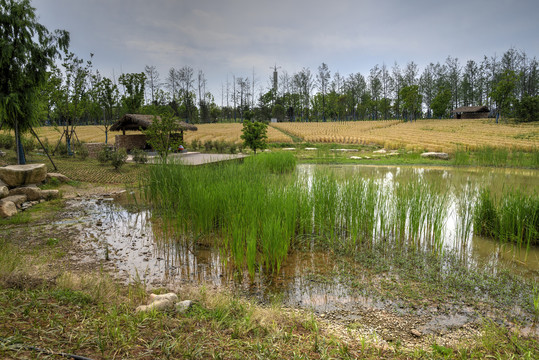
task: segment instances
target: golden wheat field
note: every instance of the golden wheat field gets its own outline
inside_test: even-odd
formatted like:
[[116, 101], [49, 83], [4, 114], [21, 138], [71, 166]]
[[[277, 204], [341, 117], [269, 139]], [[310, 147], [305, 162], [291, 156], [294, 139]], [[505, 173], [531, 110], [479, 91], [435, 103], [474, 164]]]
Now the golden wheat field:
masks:
[[[413, 150], [424, 150], [453, 152], [459, 146], [473, 149], [484, 146], [519, 149], [533, 151], [539, 149], [539, 122], [524, 124], [495, 124], [493, 120], [479, 119], [475, 120], [420, 120], [410, 123], [395, 120], [385, 121], [375, 121], [308, 123], [272, 123], [268, 128], [268, 142], [293, 142], [289, 134], [312, 143], [369, 144], [375, 144], [393, 149], [402, 148]], [[198, 124], [198, 131], [189, 131], [185, 133], [185, 141], [187, 145], [195, 139], [204, 142], [208, 140], [219, 140], [240, 143], [242, 123], [219, 123], [217, 124]], [[84, 142], [105, 142], [105, 134], [103, 126], [80, 126], [75, 128], [78, 138]], [[43, 127], [36, 130], [41, 139], [48, 139], [49, 143], [57, 142], [61, 135], [61, 128]], [[114, 136], [121, 132], [109, 132], [109, 143], [114, 143]]]
[[[242, 141], [240, 137], [242, 132], [242, 123], [219, 123], [217, 124], [197, 124], [198, 131], [188, 131], [184, 133], [185, 142], [189, 144], [192, 140], [196, 139], [202, 142], [209, 140], [217, 140], [240, 143]], [[105, 142], [105, 134], [103, 126], [79, 126], [74, 129], [78, 138], [81, 142]], [[49, 143], [53, 143], [58, 141], [62, 134], [62, 128], [46, 127], [36, 128], [37, 135], [42, 139], [48, 139]], [[272, 127], [268, 127], [268, 142], [292, 142], [291, 137]], [[108, 137], [108, 142], [114, 145], [115, 139], [115, 135], [121, 134], [121, 132], [109, 132]], [[135, 134], [140, 132], [132, 131], [127, 134]]]
[[479, 119], [451, 120], [419, 120], [415, 122], [389, 121], [334, 122], [318, 123], [284, 123], [272, 124], [277, 128], [295, 136], [300, 137], [305, 141], [316, 143], [368, 144], [371, 143], [393, 149], [400, 148], [415, 150], [445, 151], [452, 152], [459, 146], [467, 147], [471, 149], [484, 146], [520, 149], [530, 151], [539, 149], [539, 122], [524, 124], [495, 124], [494, 120]]

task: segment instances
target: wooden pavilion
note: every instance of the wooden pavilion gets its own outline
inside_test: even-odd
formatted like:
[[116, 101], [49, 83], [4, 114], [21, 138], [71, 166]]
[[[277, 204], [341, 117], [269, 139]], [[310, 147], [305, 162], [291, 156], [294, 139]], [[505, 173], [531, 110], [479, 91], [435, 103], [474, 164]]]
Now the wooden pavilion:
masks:
[[[124, 148], [129, 151], [136, 148], [143, 149], [150, 148], [147, 143], [145, 134], [126, 134], [126, 131], [142, 131], [148, 129], [152, 124], [154, 118], [160, 119], [160, 116], [137, 114], [126, 114], [110, 127], [110, 131], [122, 131], [122, 135], [115, 135], [116, 148]], [[196, 126], [187, 123], [183, 121], [178, 121], [177, 135], [183, 142], [183, 131], [196, 131], [198, 130]]]

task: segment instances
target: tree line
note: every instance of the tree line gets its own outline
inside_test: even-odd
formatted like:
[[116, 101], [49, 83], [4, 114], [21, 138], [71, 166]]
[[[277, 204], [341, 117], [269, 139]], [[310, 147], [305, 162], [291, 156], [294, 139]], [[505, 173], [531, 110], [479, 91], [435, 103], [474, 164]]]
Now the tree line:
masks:
[[102, 124], [107, 134], [110, 124], [125, 113], [159, 114], [168, 113], [192, 123], [205, 123], [221, 121], [241, 121], [245, 119], [264, 121], [274, 118], [280, 121], [322, 121], [442, 118], [451, 116], [451, 110], [462, 106], [487, 105], [494, 116], [515, 117], [521, 121], [536, 121], [539, 114], [539, 64], [536, 58], [527, 56], [525, 52], [510, 47], [502, 56], [485, 56], [479, 63], [471, 59], [462, 64], [458, 58], [449, 56], [444, 62], [430, 63], [422, 69], [412, 61], [402, 68], [395, 62], [390, 68], [385, 64], [373, 66], [367, 74], [356, 73], [342, 75], [338, 72], [333, 73], [325, 62], [313, 71], [305, 67], [293, 74], [282, 69], [275, 82], [272, 77], [265, 88], [255, 81], [254, 69], [252, 76], [231, 76], [221, 88], [221, 105], [217, 104], [214, 96], [207, 88], [207, 80], [203, 70], [196, 71], [191, 66], [171, 67], [163, 78], [154, 65], [146, 65], [141, 73], [125, 73], [113, 78], [103, 76], [92, 64], [93, 53], [86, 61], [69, 51], [69, 32], [61, 30], [51, 32], [39, 23], [29, 0], [0, 0], [2, 43], [2, 55], [0, 59], [0, 120], [11, 128], [25, 130], [31, 125], [48, 124], [62, 125], [67, 139], [72, 135], [74, 127], [79, 124]]

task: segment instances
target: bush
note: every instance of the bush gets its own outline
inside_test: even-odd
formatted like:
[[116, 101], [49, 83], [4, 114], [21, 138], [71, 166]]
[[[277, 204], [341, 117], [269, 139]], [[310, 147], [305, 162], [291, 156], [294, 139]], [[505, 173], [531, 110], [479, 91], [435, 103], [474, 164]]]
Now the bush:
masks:
[[97, 159], [100, 164], [105, 164], [111, 160], [112, 152], [111, 148], [107, 146], [105, 146], [99, 151], [97, 155]]
[[133, 160], [138, 164], [144, 164], [148, 162], [148, 157], [145, 151], [141, 149], [134, 149], [130, 152], [133, 156]]
[[212, 141], [210, 140], [208, 140], [204, 142], [204, 147], [206, 152], [207, 152], [211, 151], [214, 145]]
[[222, 140], [219, 140], [214, 142], [215, 149], [216, 149], [218, 153], [224, 153], [227, 146], [226, 142]]
[[8, 149], [12, 149], [15, 147], [15, 143], [14, 136], [13, 136], [9, 134], [0, 134], [0, 148]]
[[237, 144], [233, 142], [231, 142], [230, 145], [230, 152], [231, 154], [235, 154], [237, 150]]
[[89, 155], [89, 153], [87, 147], [83, 145], [85, 144], [79, 143], [75, 146], [75, 153], [83, 160], [87, 159]]
[[110, 152], [110, 161], [114, 168], [117, 170], [123, 165], [126, 163], [127, 158], [127, 154], [126, 150], [122, 148], [115, 151]]
[[197, 150], [201, 145], [201, 143], [196, 139], [195, 139], [191, 141], [191, 147], [193, 150]]

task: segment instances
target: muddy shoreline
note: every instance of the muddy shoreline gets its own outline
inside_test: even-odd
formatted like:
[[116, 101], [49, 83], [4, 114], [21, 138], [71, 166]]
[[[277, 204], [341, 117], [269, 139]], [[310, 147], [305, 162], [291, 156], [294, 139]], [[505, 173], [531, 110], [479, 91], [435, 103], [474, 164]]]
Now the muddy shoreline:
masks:
[[[136, 219], [142, 215], [136, 211], [130, 212], [122, 208], [121, 214], [101, 213], [99, 205], [106, 204], [110, 207], [119, 206], [114, 201], [127, 195], [121, 188], [90, 188], [65, 192], [65, 207], [55, 216], [54, 221], [43, 223], [38, 220], [23, 227], [11, 229], [13, 234], [18, 234], [26, 246], [43, 241], [43, 236], [62, 238], [65, 256], [49, 266], [51, 273], [62, 270], [84, 273], [104, 270], [121, 282], [142, 281], [149, 290], [159, 288], [178, 289], [185, 285], [202, 285], [230, 290], [239, 295], [253, 299], [263, 305], [271, 306], [274, 302], [293, 311], [312, 313], [327, 330], [343, 338], [354, 339], [366, 337], [383, 347], [396, 344], [405, 348], [430, 348], [433, 343], [449, 347], [458, 343], [475, 341], [484, 323], [490, 321], [524, 335], [539, 338], [538, 327], [522, 309], [516, 308], [508, 317], [507, 308], [493, 308], [491, 303], [467, 303], [460, 300], [416, 299], [412, 301], [381, 296], [361, 295], [361, 291], [352, 295], [332, 289], [332, 278], [326, 274], [336, 274], [334, 268], [322, 272], [325, 277], [303, 277], [305, 296], [285, 297], [270, 286], [292, 280], [284, 278], [262, 279], [250, 281], [246, 275], [240, 281], [225, 270], [216, 270], [219, 259], [207, 251], [200, 261], [193, 262], [191, 258], [182, 258], [189, 264], [188, 268], [172, 265], [154, 241], [146, 219]], [[386, 286], [389, 280], [382, 275], [376, 275], [367, 280], [379, 287]], [[123, 240], [117, 244], [106, 240], [111, 233]], [[142, 270], [133, 272], [132, 264], [140, 264]], [[135, 229], [132, 221], [139, 221], [140, 229]], [[295, 261], [302, 257], [309, 258], [306, 254], [299, 254]], [[33, 235], [29, 236], [28, 228], [34, 228]], [[124, 230], [118, 231], [118, 224], [123, 224]]]

